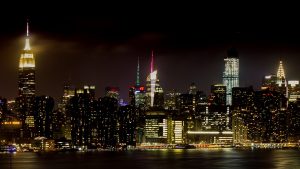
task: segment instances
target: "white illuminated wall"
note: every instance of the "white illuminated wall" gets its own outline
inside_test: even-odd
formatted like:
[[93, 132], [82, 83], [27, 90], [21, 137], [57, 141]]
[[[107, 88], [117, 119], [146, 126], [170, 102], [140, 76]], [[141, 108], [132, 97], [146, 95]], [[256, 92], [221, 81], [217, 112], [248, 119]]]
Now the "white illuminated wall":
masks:
[[226, 58], [224, 59], [225, 63], [225, 70], [223, 74], [223, 83], [226, 87], [226, 103], [227, 105], [231, 105], [232, 103], [232, 88], [235, 87], [239, 87], [239, 59], [237, 58]]

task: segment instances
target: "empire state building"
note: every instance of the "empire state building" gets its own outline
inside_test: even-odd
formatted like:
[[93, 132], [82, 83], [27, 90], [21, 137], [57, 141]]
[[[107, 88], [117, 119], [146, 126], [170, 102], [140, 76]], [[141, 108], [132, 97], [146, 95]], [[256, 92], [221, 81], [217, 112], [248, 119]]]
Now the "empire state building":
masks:
[[19, 62], [19, 74], [18, 89], [18, 93], [19, 97], [21, 97], [27, 100], [35, 96], [35, 62], [34, 55], [31, 49], [30, 45], [29, 26], [27, 21], [27, 32], [25, 42], [25, 46], [21, 53], [21, 56]]

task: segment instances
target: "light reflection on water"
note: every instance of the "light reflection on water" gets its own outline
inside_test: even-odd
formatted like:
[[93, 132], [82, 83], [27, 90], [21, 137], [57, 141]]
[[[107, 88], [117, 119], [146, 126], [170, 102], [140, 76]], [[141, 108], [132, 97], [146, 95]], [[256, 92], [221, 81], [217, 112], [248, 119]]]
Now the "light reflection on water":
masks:
[[163, 169], [194, 168], [199, 168], [203, 169], [210, 168], [222, 168], [237, 169], [235, 168], [256, 169], [262, 168], [267, 169], [300, 169], [300, 150], [239, 150], [226, 148], [224, 149], [207, 149], [185, 150], [180, 149], [172, 150], [153, 150], [139, 151], [117, 152], [80, 153], [20, 153], [9, 155], [11, 154], [0, 154], [0, 169], [12, 168], [15, 169], [88, 169], [98, 168], [105, 169], [121, 168], [148, 169], [165, 168]]

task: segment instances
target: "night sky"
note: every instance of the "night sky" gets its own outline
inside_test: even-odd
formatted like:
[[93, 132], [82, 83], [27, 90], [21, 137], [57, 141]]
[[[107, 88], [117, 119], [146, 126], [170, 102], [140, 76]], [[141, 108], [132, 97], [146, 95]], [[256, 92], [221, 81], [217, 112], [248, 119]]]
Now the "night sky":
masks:
[[[31, 44], [36, 60], [36, 82], [37, 95], [50, 95], [57, 99], [62, 96], [64, 83], [68, 82], [79, 87], [87, 84], [96, 85], [96, 93], [97, 97], [103, 96], [105, 86], [120, 86], [121, 97], [128, 100], [128, 87], [134, 85], [136, 77], [136, 71], [137, 57], [140, 56], [141, 77], [143, 85], [150, 70], [150, 60], [151, 50], [154, 50], [155, 66], [158, 70], [158, 75], [164, 92], [174, 88], [185, 93], [190, 83], [195, 82], [198, 88], [209, 94], [210, 84], [222, 83], [222, 74], [224, 67], [224, 58], [229, 48], [234, 47], [238, 50], [240, 59], [240, 86], [246, 86], [253, 85], [256, 89], [260, 86], [263, 76], [272, 73], [276, 72], [281, 57], [289, 80], [300, 79], [300, 36], [299, 29], [295, 28], [297, 20], [293, 20], [287, 15], [279, 17], [275, 16], [271, 13], [262, 16], [249, 14], [240, 16], [236, 13], [226, 14], [216, 14], [212, 11], [199, 12], [205, 7], [181, 10], [171, 8], [151, 9], [140, 9], [136, 11], [128, 10], [104, 10], [104, 6], [92, 14], [80, 15], [80, 13], [63, 13], [49, 14], [45, 13], [29, 14], [31, 39]], [[0, 42], [0, 96], [10, 99], [17, 96], [18, 61], [25, 42], [26, 15], [1, 15]]]

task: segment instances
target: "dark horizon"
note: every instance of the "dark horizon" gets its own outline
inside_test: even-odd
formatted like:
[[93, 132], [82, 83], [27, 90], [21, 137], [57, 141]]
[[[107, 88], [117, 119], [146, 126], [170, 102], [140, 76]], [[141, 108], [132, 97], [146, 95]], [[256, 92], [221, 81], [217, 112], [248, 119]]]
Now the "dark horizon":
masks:
[[[203, 90], [208, 96], [211, 84], [222, 83], [222, 74], [224, 70], [224, 63], [223, 59], [227, 54], [227, 50], [232, 47], [236, 48], [239, 54], [240, 64], [240, 87], [253, 85], [256, 90], [261, 84], [263, 76], [276, 72], [279, 64], [279, 60], [282, 59], [288, 80], [296, 80], [300, 79], [298, 63], [300, 52], [300, 32], [283, 29], [268, 29], [264, 27], [260, 29], [245, 29], [247, 25], [238, 26], [241, 22], [229, 21], [220, 19], [213, 23], [208, 20], [202, 20], [200, 16], [191, 16], [187, 14], [178, 19], [177, 16], [165, 15], [158, 15], [152, 16], [144, 15], [142, 20], [137, 17], [128, 17], [131, 15], [81, 16], [29, 16], [30, 21], [31, 43], [36, 58], [36, 77], [37, 95], [46, 94], [58, 99], [62, 96], [64, 83], [69, 82], [77, 87], [85, 85], [96, 85], [96, 97], [102, 97], [106, 86], [116, 86], [120, 88], [121, 99], [128, 100], [128, 88], [135, 84], [137, 59], [140, 56], [141, 84], [145, 85], [145, 80], [150, 70], [150, 62], [151, 50], [154, 50], [155, 63], [162, 88], [166, 92], [172, 89], [177, 89], [181, 92], [186, 92], [190, 83], [195, 82], [199, 90]], [[25, 41], [26, 16], [11, 16], [2, 20], [2, 24], [7, 26], [0, 28], [0, 55], [1, 59], [0, 68], [0, 75], [2, 79], [0, 91], [0, 96], [10, 99], [17, 97], [18, 60]], [[253, 26], [253, 22], [248, 23]]]

